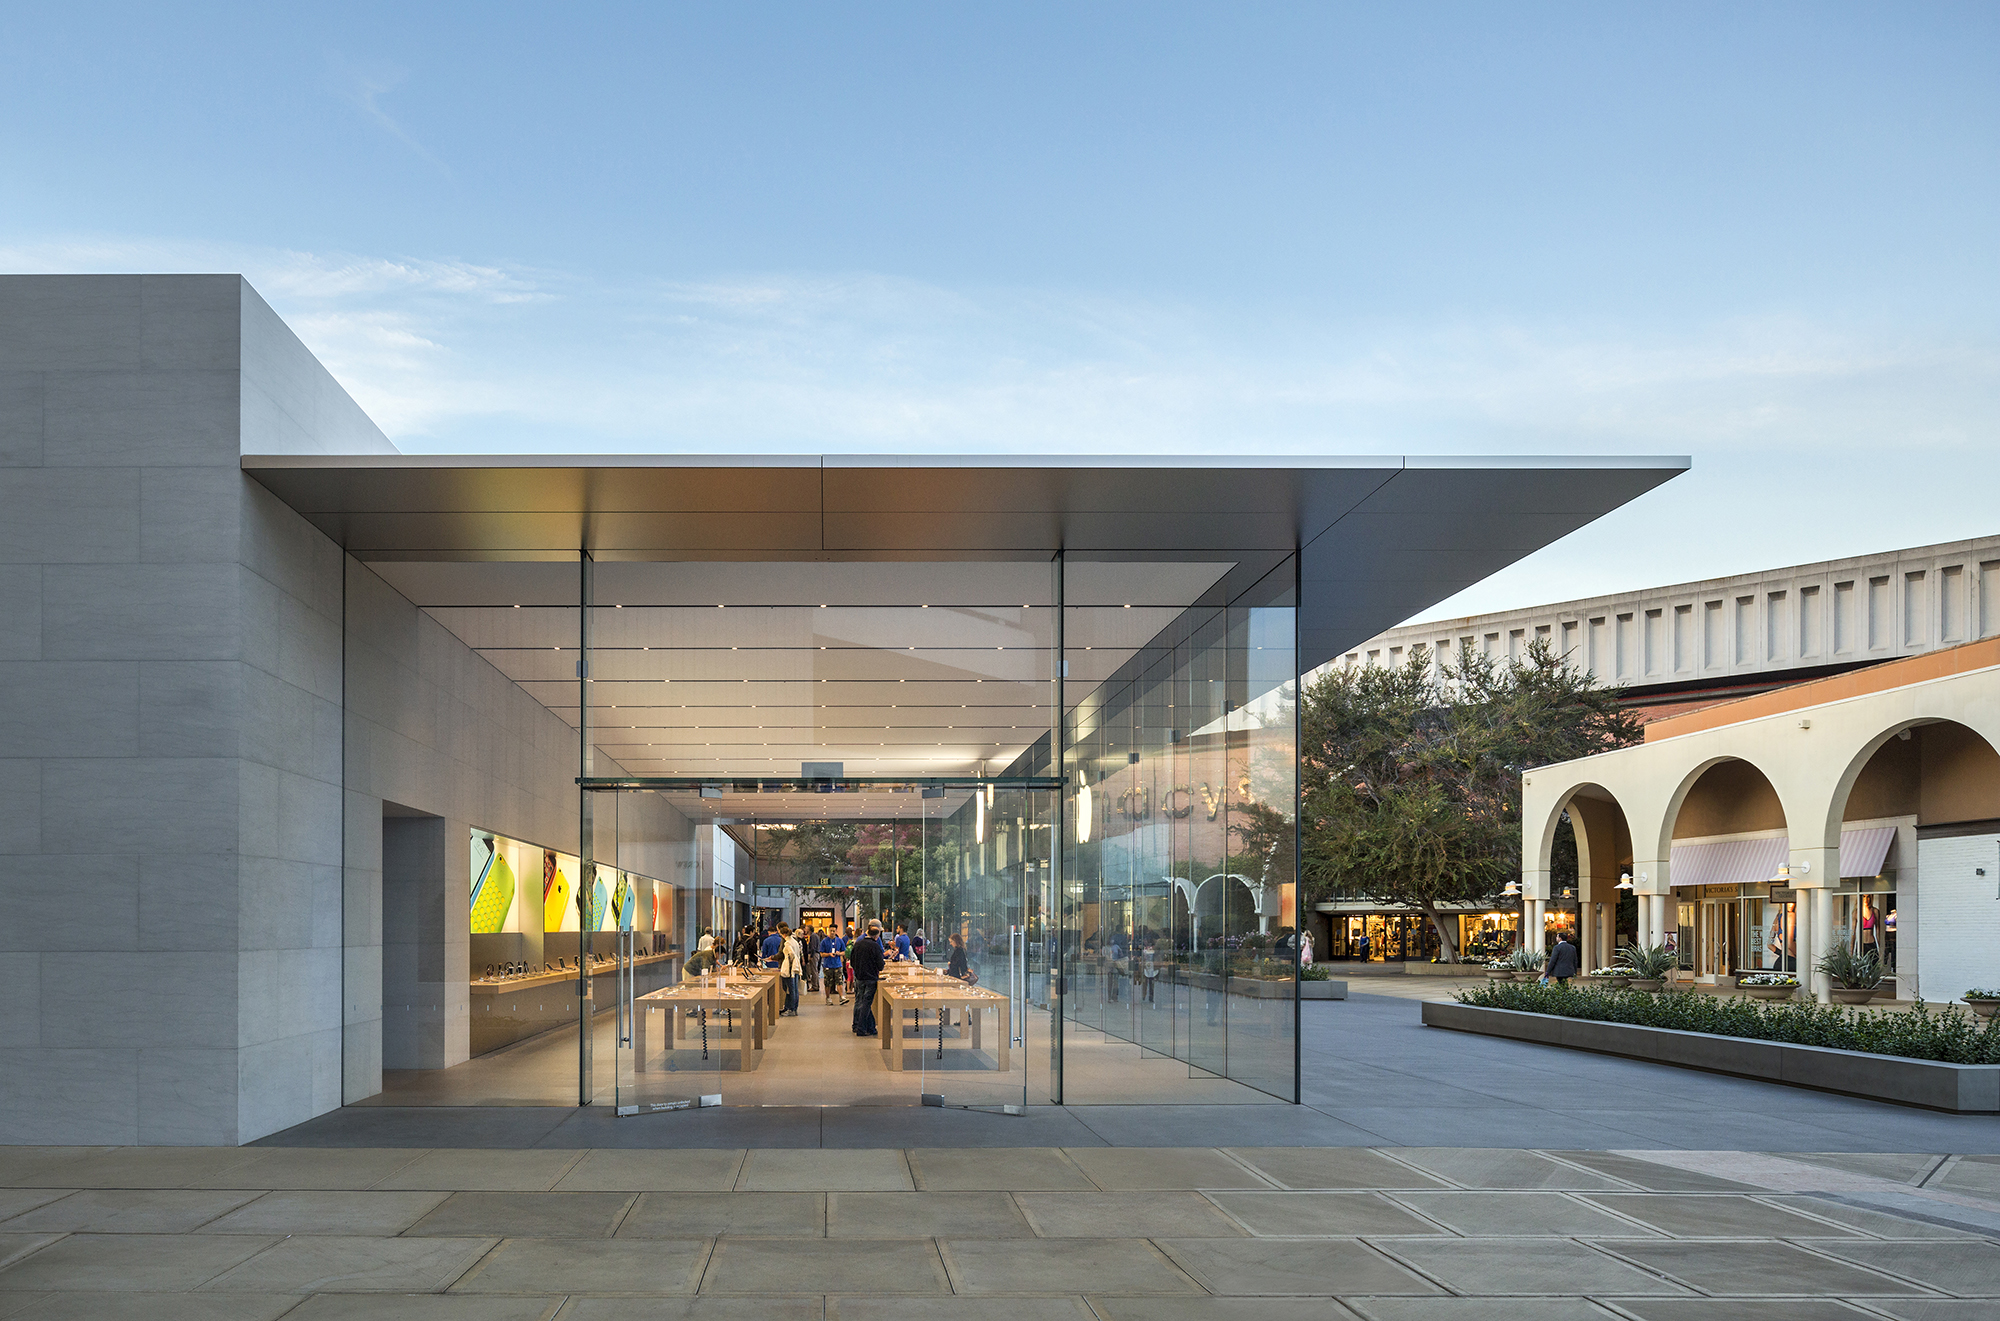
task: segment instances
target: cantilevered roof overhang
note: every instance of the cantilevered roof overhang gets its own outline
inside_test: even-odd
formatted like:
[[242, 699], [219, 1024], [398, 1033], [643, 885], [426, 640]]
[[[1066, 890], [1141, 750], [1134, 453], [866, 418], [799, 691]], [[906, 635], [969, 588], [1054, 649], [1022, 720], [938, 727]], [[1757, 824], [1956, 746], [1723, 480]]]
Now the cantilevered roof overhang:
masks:
[[1041, 560], [1061, 551], [1079, 560], [1226, 561], [1236, 565], [1213, 589], [1225, 600], [1300, 550], [1300, 667], [1315, 666], [1650, 490], [1690, 466], [1686, 457], [1260, 457], [975, 455], [579, 456], [368, 455], [244, 456], [242, 469], [359, 559], [371, 561], [537, 561], [574, 559], [671, 561], [847, 560], [858, 561]]

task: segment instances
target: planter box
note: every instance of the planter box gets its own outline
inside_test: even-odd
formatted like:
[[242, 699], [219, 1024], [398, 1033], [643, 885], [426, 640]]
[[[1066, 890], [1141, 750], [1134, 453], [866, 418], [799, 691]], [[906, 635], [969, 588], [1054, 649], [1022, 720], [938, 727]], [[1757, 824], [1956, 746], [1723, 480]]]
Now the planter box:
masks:
[[1625, 1024], [1599, 1022], [1447, 1002], [1423, 1002], [1422, 1022], [1429, 1026], [1596, 1052], [1951, 1112], [2000, 1114], [2000, 1065], [1964, 1065]]
[[1404, 962], [1400, 968], [1405, 975], [1463, 978], [1476, 978], [1486, 976], [1488, 971], [1484, 963], [1450, 963]]
[[1347, 982], [1329, 979], [1327, 980], [1305, 980], [1300, 982], [1300, 998], [1304, 1000], [1343, 1000], [1347, 998]]

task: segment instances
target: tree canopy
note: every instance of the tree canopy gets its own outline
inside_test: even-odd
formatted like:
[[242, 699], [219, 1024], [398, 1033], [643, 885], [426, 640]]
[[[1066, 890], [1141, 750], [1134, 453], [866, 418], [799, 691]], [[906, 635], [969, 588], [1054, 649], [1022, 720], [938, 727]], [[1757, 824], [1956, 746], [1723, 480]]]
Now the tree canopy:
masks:
[[1416, 647], [1401, 667], [1369, 666], [1331, 672], [1305, 689], [1301, 712], [1302, 904], [1346, 896], [1407, 905], [1423, 912], [1437, 931], [1445, 958], [1456, 958], [1456, 940], [1439, 905], [1495, 902], [1504, 883], [1521, 872], [1521, 772], [1639, 741], [1641, 722], [1619, 704], [1619, 690], [1605, 688], [1538, 638], [1519, 661], [1468, 655], [1434, 664], [1428, 648]]

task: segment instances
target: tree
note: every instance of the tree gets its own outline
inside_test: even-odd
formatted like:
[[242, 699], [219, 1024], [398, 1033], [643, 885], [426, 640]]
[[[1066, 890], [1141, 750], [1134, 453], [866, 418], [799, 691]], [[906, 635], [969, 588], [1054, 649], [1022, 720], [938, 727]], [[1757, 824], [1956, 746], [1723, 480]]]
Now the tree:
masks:
[[1475, 655], [1433, 666], [1428, 649], [1417, 647], [1402, 667], [1366, 667], [1329, 673], [1306, 689], [1301, 715], [1301, 773], [1303, 901], [1353, 895], [1420, 909], [1437, 933], [1443, 958], [1455, 961], [1457, 942], [1446, 922], [1445, 905], [1494, 903], [1504, 882], [1521, 868], [1521, 774], [1528, 769], [1630, 744], [1640, 738], [1640, 721], [1619, 705], [1617, 689], [1606, 689], [1537, 639], [1523, 659], [1503, 662]]

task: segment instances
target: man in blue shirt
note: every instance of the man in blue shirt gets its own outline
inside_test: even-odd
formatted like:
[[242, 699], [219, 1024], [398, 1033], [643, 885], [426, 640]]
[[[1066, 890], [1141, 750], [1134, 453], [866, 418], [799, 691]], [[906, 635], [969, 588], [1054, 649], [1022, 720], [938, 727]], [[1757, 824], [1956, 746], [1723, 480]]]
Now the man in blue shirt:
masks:
[[911, 942], [904, 925], [898, 924], [895, 930], [895, 962], [909, 962], [913, 961]]
[[764, 968], [778, 969], [782, 956], [782, 939], [778, 932], [774, 930], [764, 938], [761, 947], [761, 955]]
[[818, 941], [818, 946], [826, 1003], [830, 1005], [835, 1004], [837, 995], [839, 1004], [846, 1004], [844, 958], [847, 947], [847, 940], [830, 929]]

